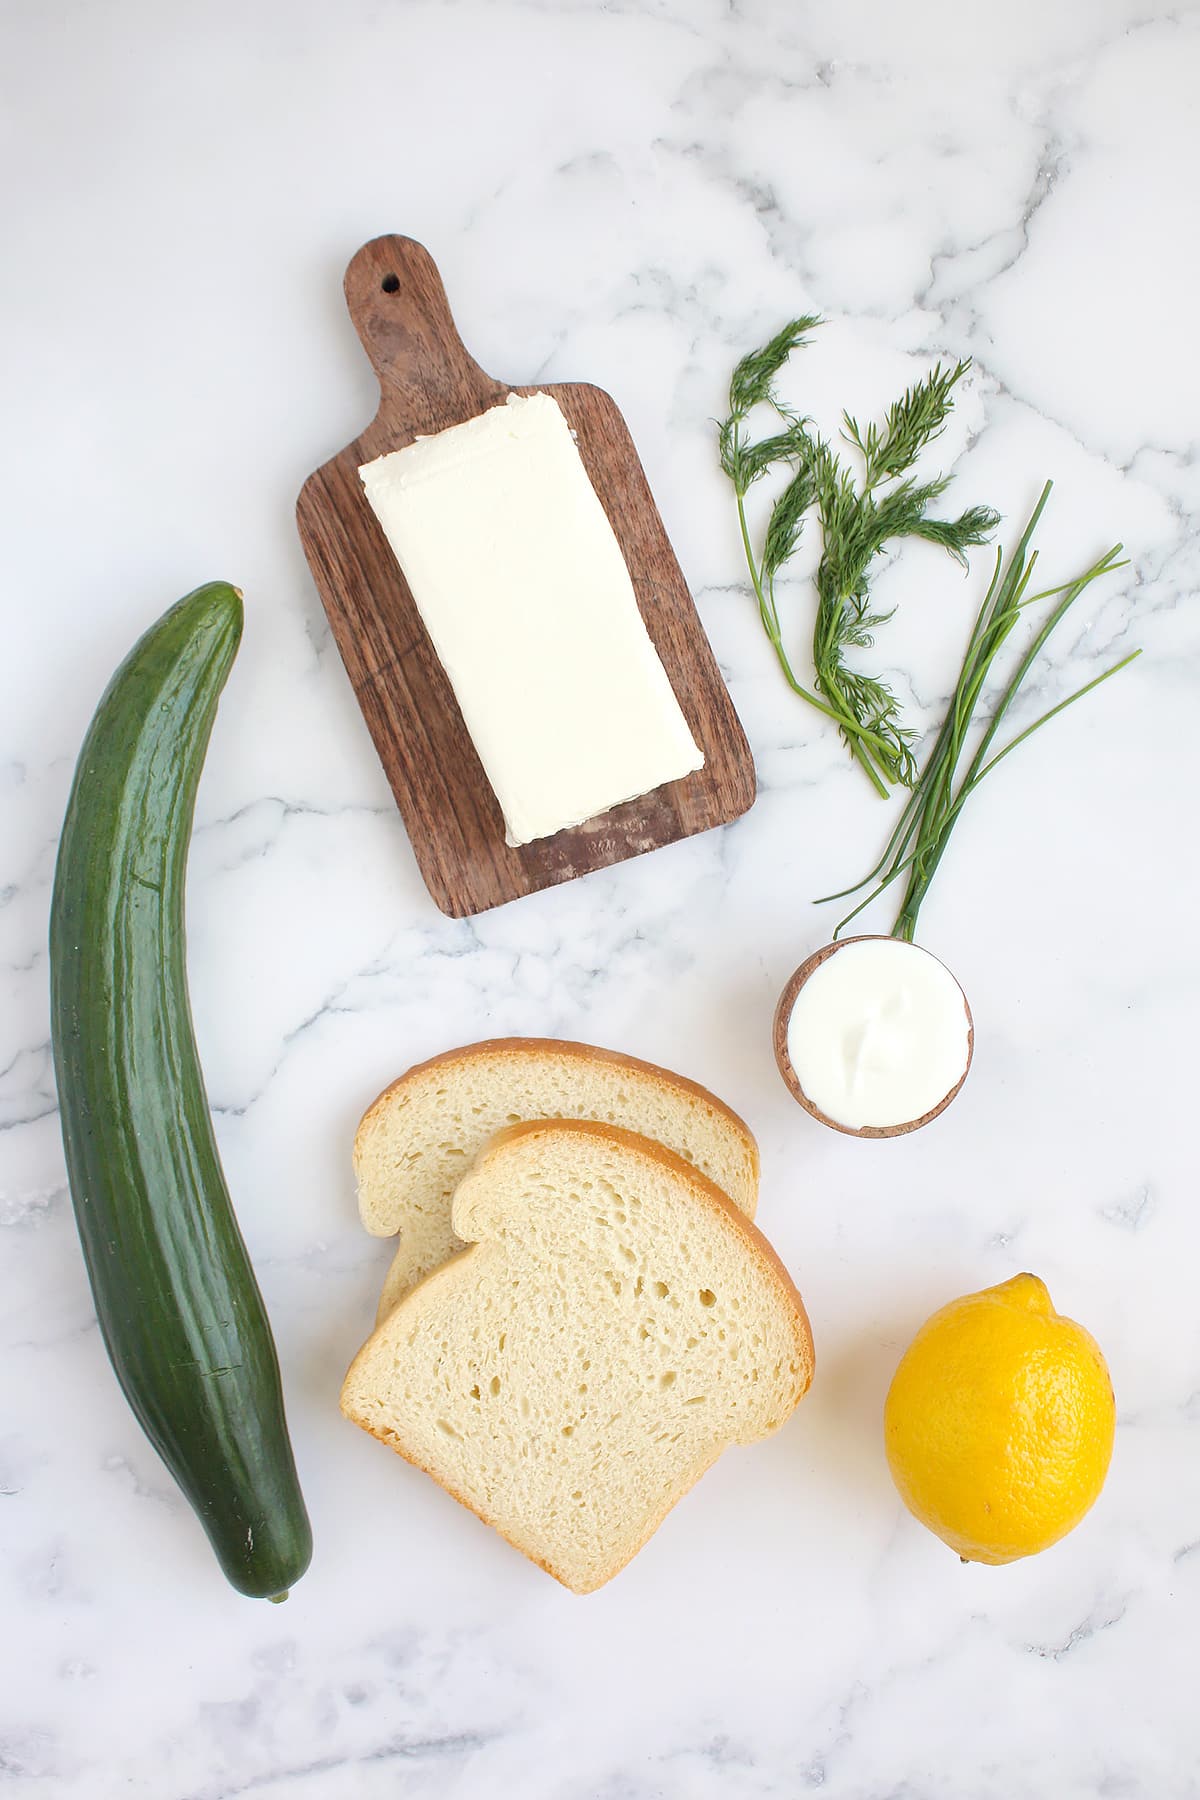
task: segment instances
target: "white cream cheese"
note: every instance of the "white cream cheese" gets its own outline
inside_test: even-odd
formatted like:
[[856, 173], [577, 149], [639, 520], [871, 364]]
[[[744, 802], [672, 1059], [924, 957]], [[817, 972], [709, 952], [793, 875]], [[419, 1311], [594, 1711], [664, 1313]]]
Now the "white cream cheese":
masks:
[[969, 1063], [970, 1035], [968, 1012], [961, 988], [946, 968], [920, 947], [893, 938], [848, 941], [827, 957], [799, 987], [787, 1027], [787, 1053], [796, 1077], [807, 1098], [828, 1118], [851, 1129], [896, 1127], [918, 1120], [938, 1106], [960, 1082]]
[[702, 767], [704, 762], [641, 617], [622, 553], [557, 402], [544, 393], [508, 403], [366, 464], [360, 471], [368, 500], [401, 567], [504, 816], [508, 843], [518, 845], [552, 835]]

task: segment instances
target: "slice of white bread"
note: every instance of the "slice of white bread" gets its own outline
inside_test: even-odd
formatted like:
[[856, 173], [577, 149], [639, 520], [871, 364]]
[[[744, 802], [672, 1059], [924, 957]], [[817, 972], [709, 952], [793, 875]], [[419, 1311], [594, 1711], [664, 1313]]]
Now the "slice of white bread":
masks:
[[784, 1423], [810, 1385], [813, 1362], [811, 1334], [800, 1296], [770, 1245], [713, 1183], [656, 1142], [605, 1124], [561, 1121], [518, 1125], [498, 1134], [453, 1197], [453, 1226], [471, 1246], [434, 1273], [397, 1305], [358, 1354], [346, 1377], [340, 1404], [345, 1415], [423, 1469], [560, 1582], [582, 1594], [601, 1586], [634, 1557], [668, 1512], [728, 1445], [762, 1438]]
[[452, 1227], [451, 1202], [457, 1184], [488, 1140], [506, 1125], [537, 1119], [576, 1118], [613, 1123], [658, 1141], [699, 1168], [751, 1218], [757, 1203], [759, 1160], [755, 1140], [743, 1121], [705, 1088], [661, 1068], [588, 1045], [554, 1040], [515, 1038], [483, 1042], [439, 1056], [408, 1071], [380, 1095], [362, 1119], [355, 1139], [354, 1162], [361, 1219], [367, 1230], [380, 1237], [400, 1232], [400, 1242], [386, 1279], [377, 1314], [380, 1321], [406, 1292], [463, 1246]]

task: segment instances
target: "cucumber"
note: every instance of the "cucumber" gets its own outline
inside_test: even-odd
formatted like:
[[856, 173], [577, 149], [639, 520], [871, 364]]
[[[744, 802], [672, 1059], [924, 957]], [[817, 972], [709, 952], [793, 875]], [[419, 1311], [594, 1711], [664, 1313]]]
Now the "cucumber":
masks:
[[52, 1039], [70, 1191], [103, 1339], [118, 1380], [136, 1418], [195, 1510], [231, 1585], [249, 1596], [283, 1599], [311, 1560], [311, 1533], [287, 1431], [275, 1343], [222, 1173], [191, 1018], [185, 962], [184, 886], [196, 791], [219, 699], [241, 637], [242, 595], [225, 583], [211, 583], [179, 600], [137, 643], [105, 691], [80, 752], [58, 854], [50, 921]]

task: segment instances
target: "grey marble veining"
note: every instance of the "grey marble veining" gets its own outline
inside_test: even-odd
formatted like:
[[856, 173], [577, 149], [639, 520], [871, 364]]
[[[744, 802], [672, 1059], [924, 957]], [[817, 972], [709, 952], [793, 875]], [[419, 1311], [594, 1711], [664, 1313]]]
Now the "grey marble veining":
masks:
[[[1195, 1304], [1196, 839], [1190, 777], [1200, 656], [1200, 369], [1196, 349], [1199, 8], [1113, 0], [1084, 7], [782, 4], [782, 0], [463, 0], [90, 8], [77, 3], [6, 10], [1, 67], [6, 654], [0, 666], [0, 1618], [0, 1791], [16, 1800], [433, 1800], [803, 1800], [1132, 1800], [1200, 1797], [1194, 1673], [1200, 1641], [1200, 1331]], [[709, 1083], [750, 1119], [763, 1147], [762, 1221], [806, 1294], [819, 1350], [814, 1392], [776, 1439], [724, 1457], [621, 1579], [586, 1601], [562, 1593], [433, 1486], [340, 1421], [336, 1390], [369, 1320], [390, 1252], [356, 1225], [347, 1149], [361, 1106], [411, 1060], [503, 1031], [578, 1036], [663, 1061]], [[359, 241], [388, 229], [430, 245], [471, 352], [510, 381], [594, 379], [622, 405], [757, 757], [760, 801], [738, 825], [467, 923], [440, 919], [426, 897], [306, 572], [291, 518], [299, 483], [370, 416], [373, 381], [342, 310], [340, 272]], [[829, 320], [789, 377], [794, 400], [832, 430], [842, 407], [876, 412], [937, 357], [974, 359], [932, 466], [954, 467], [953, 502], [997, 504], [1010, 542], [1047, 476], [1056, 484], [1041, 536], [1043, 569], [1065, 575], [1120, 537], [1132, 563], [1071, 615], [1018, 723], [1138, 643], [1142, 659], [1012, 759], [971, 805], [922, 916], [922, 938], [963, 980], [977, 1021], [976, 1065], [959, 1101], [930, 1130], [883, 1145], [834, 1138], [799, 1114], [773, 1072], [768, 1027], [778, 988], [833, 922], [809, 903], [870, 865], [890, 819], [819, 718], [788, 695], [754, 615], [712, 429], [735, 357], [801, 310]], [[77, 746], [103, 682], [143, 625], [180, 592], [218, 574], [246, 589], [248, 626], [205, 767], [189, 881], [192, 1000], [226, 1167], [274, 1321], [317, 1544], [313, 1568], [282, 1610], [228, 1592], [188, 1511], [136, 1428], [105, 1365], [65, 1192], [47, 1028], [45, 925], [55, 845]], [[1004, 1570], [962, 1566], [901, 1509], [884, 1464], [879, 1409], [900, 1350], [934, 1306], [1028, 1265], [1101, 1339], [1121, 1412], [1112, 1475], [1094, 1514], [1055, 1551]], [[939, 717], [985, 577], [914, 544], [879, 574], [879, 599], [899, 607], [876, 652], [920, 729]], [[788, 628], [802, 664], [812, 544], [786, 593]]]

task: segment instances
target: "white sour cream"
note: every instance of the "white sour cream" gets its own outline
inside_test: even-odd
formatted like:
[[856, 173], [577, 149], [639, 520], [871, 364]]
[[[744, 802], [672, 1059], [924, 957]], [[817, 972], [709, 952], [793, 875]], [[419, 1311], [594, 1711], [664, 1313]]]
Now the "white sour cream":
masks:
[[940, 1105], [963, 1078], [970, 1057], [970, 1022], [964, 995], [956, 980], [936, 958], [917, 946], [891, 937], [847, 941], [816, 968], [799, 989], [787, 1025], [787, 1052], [795, 1075], [808, 1100], [828, 1118], [850, 1129], [897, 1127], [916, 1121]]

